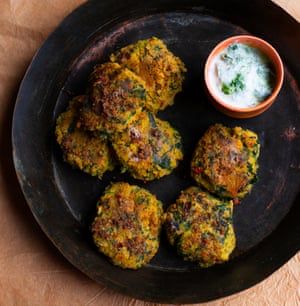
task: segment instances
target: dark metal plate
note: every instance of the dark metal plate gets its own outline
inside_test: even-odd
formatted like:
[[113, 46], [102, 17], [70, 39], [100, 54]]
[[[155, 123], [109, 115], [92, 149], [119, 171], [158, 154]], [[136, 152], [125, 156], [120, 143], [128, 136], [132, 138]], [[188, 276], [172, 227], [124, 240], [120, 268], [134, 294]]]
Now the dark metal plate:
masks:
[[[252, 1], [246, 4], [241, 1], [212, 1], [191, 1], [183, 7], [180, 1], [149, 1], [143, 5], [130, 1], [117, 2], [113, 5], [107, 1], [92, 1], [73, 12], [47, 40], [34, 59], [21, 85], [14, 114], [13, 131], [14, 161], [19, 180], [31, 210], [47, 235], [69, 261], [93, 279], [132, 296], [153, 301], [182, 303], [206, 301], [228, 295], [246, 288], [260, 281], [272, 273], [299, 250], [300, 240], [299, 215], [300, 167], [300, 95], [296, 79], [300, 81], [300, 28], [298, 23], [268, 1]], [[260, 161], [259, 180], [252, 192], [234, 211], [234, 222], [237, 238], [237, 247], [229, 263], [202, 270], [194, 264], [184, 262], [168, 245], [163, 235], [158, 253], [148, 266], [137, 271], [122, 270], [111, 265], [94, 247], [89, 234], [89, 225], [95, 212], [96, 201], [110, 181], [126, 180], [147, 188], [161, 199], [166, 207], [174, 201], [182, 189], [194, 184], [189, 175], [189, 165], [192, 152], [198, 139], [210, 125], [217, 122], [230, 126], [238, 125], [257, 131], [262, 145]], [[73, 169], [62, 161], [61, 153], [55, 142], [53, 132], [57, 116], [66, 106], [69, 99], [75, 95], [84, 93], [88, 76], [94, 64], [106, 61], [111, 52], [125, 45], [153, 35], [163, 39], [171, 50], [185, 62], [188, 70], [183, 92], [177, 96], [175, 105], [160, 113], [160, 117], [170, 121], [181, 133], [184, 143], [185, 159], [171, 175], [154, 182], [143, 184], [117, 172], [109, 173], [100, 181]], [[205, 95], [203, 87], [203, 65], [209, 53], [216, 44], [227, 37], [248, 32], [266, 39], [278, 49], [286, 66], [286, 75], [283, 88], [276, 103], [265, 113], [257, 118], [242, 120], [228, 118], [215, 110]], [[277, 18], [282, 26], [277, 27]], [[261, 23], [255, 23], [253, 17]]]

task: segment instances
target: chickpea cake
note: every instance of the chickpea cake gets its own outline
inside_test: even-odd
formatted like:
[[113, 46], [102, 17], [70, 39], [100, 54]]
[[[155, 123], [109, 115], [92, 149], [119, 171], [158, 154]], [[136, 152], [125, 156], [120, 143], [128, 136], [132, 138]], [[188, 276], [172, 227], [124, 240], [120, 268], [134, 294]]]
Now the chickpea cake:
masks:
[[234, 198], [242, 198], [251, 191], [253, 185], [257, 178], [258, 162], [259, 152], [260, 146], [258, 140], [258, 136], [253, 132], [249, 130], [245, 130], [240, 127], [229, 128], [217, 123], [209, 128], [200, 140], [195, 151], [191, 164], [192, 176], [198, 184], [204, 187], [209, 191], [221, 197]]
[[93, 134], [78, 128], [81, 126], [78, 122], [78, 112], [80, 108], [86, 100], [87, 96], [78, 96], [71, 100], [67, 109], [67, 110], [60, 115], [57, 120], [55, 133], [57, 141], [63, 152], [64, 160], [73, 166], [93, 176], [99, 177], [100, 179], [105, 172], [114, 168], [114, 162], [112, 156], [112, 152], [106, 140], [97, 137]]
[[85, 104], [81, 112], [81, 121], [85, 129], [92, 131], [102, 131], [109, 134], [118, 131], [122, 131], [134, 119], [134, 115], [142, 111], [147, 102], [150, 98], [144, 81], [128, 69], [122, 67], [118, 64], [110, 62], [95, 66], [90, 78], [89, 99], [88, 103]]
[[129, 171], [134, 178], [146, 181], [154, 180], [171, 173], [173, 169], [177, 167], [178, 163], [183, 157], [180, 134], [167, 122], [157, 118], [151, 113], [143, 112], [138, 116], [137, 116], [135, 121], [122, 132], [113, 135], [112, 141], [112, 145], [118, 158], [124, 169]]
[[148, 191], [142, 188], [122, 182], [119, 182], [107, 187], [103, 195], [98, 202], [98, 206], [97, 215], [92, 225], [92, 232], [94, 241], [100, 252], [109, 257], [113, 264], [123, 268], [137, 269], [148, 263], [157, 252], [159, 245], [159, 238], [162, 222], [163, 214], [162, 203], [153, 195]]
[[170, 205], [165, 214], [165, 226], [168, 239], [171, 245], [175, 246], [177, 251], [184, 259], [189, 261], [198, 262], [201, 267], [208, 267], [228, 260], [231, 253], [235, 247], [236, 240], [232, 223], [233, 202], [230, 200], [221, 200], [197, 187], [190, 187], [182, 192], [175, 204]]
[[182, 90], [182, 85], [186, 69], [182, 61], [171, 52], [167, 48], [163, 41], [153, 36], [152, 38], [141, 40], [133, 44], [127, 46], [118, 51], [110, 57], [111, 61], [119, 63], [120, 65], [129, 69], [145, 81], [147, 87], [152, 98], [146, 106], [149, 111], [156, 113], [157, 111], [165, 109], [167, 106], [172, 105], [175, 95]]

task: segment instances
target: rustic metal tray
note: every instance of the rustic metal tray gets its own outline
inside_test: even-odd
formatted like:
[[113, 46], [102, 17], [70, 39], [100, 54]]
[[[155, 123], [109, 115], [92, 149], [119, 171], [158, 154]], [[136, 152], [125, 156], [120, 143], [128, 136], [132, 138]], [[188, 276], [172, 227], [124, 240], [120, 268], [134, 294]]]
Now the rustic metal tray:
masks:
[[[30, 208], [39, 224], [52, 242], [72, 264], [93, 279], [126, 294], [142, 299], [159, 302], [178, 303], [204, 302], [231, 294], [247, 288], [266, 278], [283, 264], [299, 250], [300, 240], [299, 214], [300, 208], [300, 94], [297, 82], [300, 78], [300, 25], [271, 1], [260, 0], [244, 1], [237, 0], [221, 1], [212, 0], [202, 1], [136, 1], [126, 0], [113, 2], [107, 1], [89, 1], [69, 15], [43, 45], [34, 58], [24, 78], [18, 96], [14, 114], [12, 135], [14, 162], [19, 181]], [[89, 225], [95, 212], [95, 203], [110, 181], [125, 180], [147, 188], [161, 199], [166, 207], [174, 201], [182, 189], [194, 184], [189, 175], [189, 164], [192, 152], [198, 139], [210, 125], [218, 122], [230, 126], [237, 125], [257, 131], [261, 142], [259, 179], [250, 195], [234, 210], [234, 222], [237, 238], [237, 247], [230, 262], [203, 270], [195, 264], [184, 262], [167, 243], [163, 234], [159, 252], [147, 266], [137, 271], [123, 270], [114, 266], [102, 255], [98, 253], [91, 240]], [[175, 105], [160, 114], [161, 118], [169, 120], [181, 133], [184, 143], [185, 159], [172, 174], [159, 180], [145, 184], [117, 172], [107, 173], [101, 181], [73, 169], [62, 161], [61, 153], [55, 141], [53, 132], [57, 115], [64, 110], [71, 97], [84, 93], [89, 73], [95, 63], [106, 61], [111, 52], [136, 40], [156, 36], [164, 40], [170, 49], [186, 63], [188, 71], [183, 91], [177, 96]], [[214, 109], [205, 94], [203, 86], [203, 65], [209, 53], [216, 44], [227, 37], [247, 33], [262, 37], [275, 46], [285, 63], [285, 78], [283, 87], [277, 100], [270, 110], [256, 118], [241, 120], [229, 118]]]

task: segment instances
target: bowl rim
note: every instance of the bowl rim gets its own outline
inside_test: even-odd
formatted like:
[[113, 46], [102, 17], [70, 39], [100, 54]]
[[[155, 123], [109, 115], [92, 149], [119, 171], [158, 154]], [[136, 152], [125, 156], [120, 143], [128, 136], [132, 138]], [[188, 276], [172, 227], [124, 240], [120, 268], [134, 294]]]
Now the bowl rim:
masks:
[[[208, 92], [217, 104], [224, 108], [237, 113], [243, 113], [256, 112], [263, 109], [272, 104], [279, 93], [281, 89], [283, 83], [284, 75], [284, 68], [283, 63], [279, 54], [276, 50], [271, 44], [259, 37], [251, 35], [238, 35], [236, 36], [232, 36], [226, 39], [219, 42], [213, 49], [210, 53], [205, 63], [204, 74], [204, 78], [206, 87]], [[213, 59], [225, 49], [229, 45], [234, 42], [239, 42], [243, 43], [245, 41], [254, 41], [258, 41], [265, 46], [271, 51], [278, 62], [276, 63], [267, 55], [266, 55], [278, 70], [276, 74], [277, 76], [277, 80], [271, 95], [261, 102], [255, 106], [242, 108], [232, 106], [227, 103], [220, 97], [215, 94], [210, 85], [209, 76], [209, 69], [211, 65]], [[258, 46], [254, 48], [260, 49]]]

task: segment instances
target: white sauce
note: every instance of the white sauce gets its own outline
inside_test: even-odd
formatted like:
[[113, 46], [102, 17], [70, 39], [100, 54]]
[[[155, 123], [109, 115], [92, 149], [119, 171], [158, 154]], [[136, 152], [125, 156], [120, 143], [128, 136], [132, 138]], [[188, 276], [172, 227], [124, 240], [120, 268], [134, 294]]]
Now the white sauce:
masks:
[[270, 64], [266, 56], [257, 49], [241, 43], [232, 44], [217, 56], [213, 59], [209, 73], [210, 83], [215, 94], [230, 106], [241, 108], [247, 108], [257, 105], [271, 95], [273, 88], [273, 83], [274, 76], [272, 71], [270, 68]]

